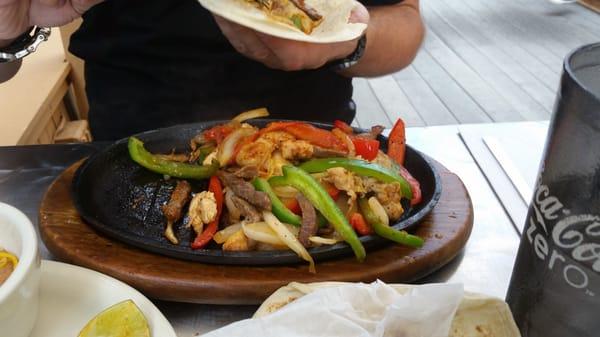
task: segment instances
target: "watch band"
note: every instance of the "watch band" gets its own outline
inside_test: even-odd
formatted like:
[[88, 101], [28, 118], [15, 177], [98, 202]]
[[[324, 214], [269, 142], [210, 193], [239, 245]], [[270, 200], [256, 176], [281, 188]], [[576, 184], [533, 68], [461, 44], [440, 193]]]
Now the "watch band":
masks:
[[51, 29], [44, 27], [34, 27], [36, 26], [30, 28], [27, 32], [16, 38], [10, 45], [0, 49], [0, 63], [13, 62], [21, 59], [36, 51], [39, 45], [44, 42], [47, 41], [51, 33]]
[[361, 37], [358, 41], [357, 46], [353, 53], [342, 59], [335, 60], [327, 64], [330, 69], [335, 71], [339, 71], [347, 69], [357, 64], [364, 54], [366, 49], [367, 39], [366, 34], [361, 36]]

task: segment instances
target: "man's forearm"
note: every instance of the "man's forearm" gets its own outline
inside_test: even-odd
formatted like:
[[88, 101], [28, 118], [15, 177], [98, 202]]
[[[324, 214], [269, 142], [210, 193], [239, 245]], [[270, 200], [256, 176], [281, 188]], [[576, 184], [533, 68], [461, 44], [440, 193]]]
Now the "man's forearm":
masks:
[[369, 77], [378, 76], [398, 71], [411, 63], [415, 56], [424, 37], [424, 26], [420, 15], [418, 0], [407, 0], [397, 5], [376, 7], [369, 8], [371, 19], [367, 33], [367, 47], [364, 55], [358, 64], [342, 72], [345, 76], [360, 76]]

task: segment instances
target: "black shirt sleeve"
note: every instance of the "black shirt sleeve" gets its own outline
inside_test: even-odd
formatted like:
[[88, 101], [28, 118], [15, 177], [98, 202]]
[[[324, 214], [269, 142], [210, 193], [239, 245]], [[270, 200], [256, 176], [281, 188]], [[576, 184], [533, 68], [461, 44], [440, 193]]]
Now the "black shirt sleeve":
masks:
[[387, 5], [391, 5], [396, 4], [402, 2], [402, 0], [358, 0], [366, 6], [372, 6]]

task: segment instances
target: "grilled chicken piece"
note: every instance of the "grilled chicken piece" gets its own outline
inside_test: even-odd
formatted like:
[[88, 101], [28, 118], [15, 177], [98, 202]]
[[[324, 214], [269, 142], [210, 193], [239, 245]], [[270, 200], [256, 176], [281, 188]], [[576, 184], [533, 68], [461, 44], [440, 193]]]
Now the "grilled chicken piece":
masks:
[[223, 243], [222, 247], [223, 251], [246, 251], [253, 250], [256, 243], [256, 241], [249, 239], [244, 233], [241, 229], [232, 235]]
[[299, 193], [296, 197], [300, 207], [302, 214], [302, 221], [298, 237], [298, 239], [304, 247], [310, 247], [310, 242], [309, 238], [317, 233], [318, 229], [317, 219], [316, 212], [313, 206], [307, 198], [303, 195]]
[[383, 183], [371, 178], [363, 178], [363, 180], [365, 187], [368, 192], [374, 192], [376, 197], [383, 207], [391, 220], [395, 220], [400, 218], [404, 212], [404, 210], [401, 204], [402, 193], [400, 184], [396, 183]]
[[307, 160], [313, 156], [314, 149], [313, 145], [306, 141], [302, 140], [289, 140], [281, 143], [280, 148], [282, 155], [284, 159], [293, 161], [300, 160]]
[[205, 225], [210, 223], [216, 219], [217, 213], [217, 206], [216, 199], [213, 192], [208, 191], [204, 191], [197, 194], [191, 200], [188, 213], [189, 219], [187, 226], [191, 226], [197, 234], [201, 234]]
[[348, 203], [352, 204], [356, 201], [358, 194], [364, 194], [366, 191], [363, 182], [361, 178], [343, 168], [339, 167], [335, 167], [327, 170], [326, 175], [322, 178], [324, 181], [332, 183], [336, 188], [345, 192], [349, 197]]
[[178, 244], [179, 242], [174, 233], [172, 227], [174, 223], [181, 219], [183, 209], [189, 200], [191, 192], [191, 185], [185, 180], [179, 180], [171, 195], [169, 202], [165, 205], [162, 206], [163, 213], [167, 221], [167, 225], [164, 234], [169, 241], [174, 244]]
[[219, 171], [218, 174], [219, 177], [225, 186], [231, 190], [235, 195], [245, 200], [251, 204], [263, 210], [271, 210], [271, 202], [267, 194], [263, 192], [256, 191], [253, 185], [237, 177], [233, 174], [223, 171]]
[[294, 136], [287, 132], [283, 131], [273, 131], [266, 133], [259, 138], [265, 140], [269, 141], [274, 144], [277, 148], [281, 147], [281, 144], [286, 141], [292, 141], [297, 139]]
[[254, 142], [249, 143], [242, 146], [237, 156], [236, 157], [236, 161], [239, 166], [253, 166], [261, 168], [267, 163], [276, 147], [275, 144], [267, 140], [260, 138]]

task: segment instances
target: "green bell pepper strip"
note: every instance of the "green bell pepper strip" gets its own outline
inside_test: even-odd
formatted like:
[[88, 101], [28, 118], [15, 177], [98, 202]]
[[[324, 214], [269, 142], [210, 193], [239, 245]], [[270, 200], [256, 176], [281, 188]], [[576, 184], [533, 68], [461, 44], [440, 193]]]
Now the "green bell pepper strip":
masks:
[[[271, 201], [273, 214], [278, 218], [281, 222], [290, 224], [296, 226], [301, 226], [302, 218], [287, 208], [279, 198], [273, 190], [270, 184], [264, 179], [256, 177], [252, 182], [255, 189], [266, 193], [269, 197]], [[327, 219], [319, 212], [317, 212], [317, 222], [319, 227], [325, 227], [328, 223]]]
[[207, 156], [215, 150], [215, 147], [211, 145], [207, 145], [203, 146], [198, 149], [199, 153], [199, 156], [197, 162], [198, 164], [202, 165]]
[[381, 166], [377, 164], [362, 160], [357, 159], [339, 158], [324, 158], [322, 159], [316, 159], [308, 161], [300, 165], [299, 168], [309, 173], [317, 173], [322, 172], [330, 168], [339, 167], [344, 168], [361, 176], [371, 177], [385, 183], [399, 183], [403, 197], [408, 199], [412, 199], [412, 190], [410, 185], [404, 178], [394, 171]]
[[171, 161], [156, 156], [146, 150], [142, 141], [134, 137], [130, 137], [128, 143], [128, 148], [131, 159], [140, 165], [153, 172], [181, 179], [192, 179], [199, 180], [208, 179], [216, 173], [219, 167], [218, 161], [213, 161], [212, 165], [204, 166]]
[[376, 234], [392, 241], [408, 246], [416, 248], [423, 246], [424, 240], [417, 236], [409, 234], [405, 231], [397, 230], [389, 226], [384, 225], [379, 218], [373, 211], [369, 205], [367, 198], [360, 198], [358, 202], [360, 210], [366, 220], [373, 228]]
[[264, 179], [256, 177], [252, 182], [252, 183], [256, 190], [261, 191], [267, 194], [271, 201], [272, 207], [272, 212], [281, 222], [286, 223], [297, 226], [301, 226], [302, 221], [301, 217], [295, 214], [286, 207], [275, 193], [272, 188], [270, 184]]
[[295, 188], [304, 195], [321, 214], [333, 225], [335, 229], [350, 246], [354, 252], [357, 260], [362, 262], [366, 256], [366, 251], [355, 232], [342, 212], [327, 192], [311, 175], [296, 167], [292, 166], [284, 166], [282, 169], [284, 175], [270, 178], [269, 183], [273, 186], [291, 186]]

